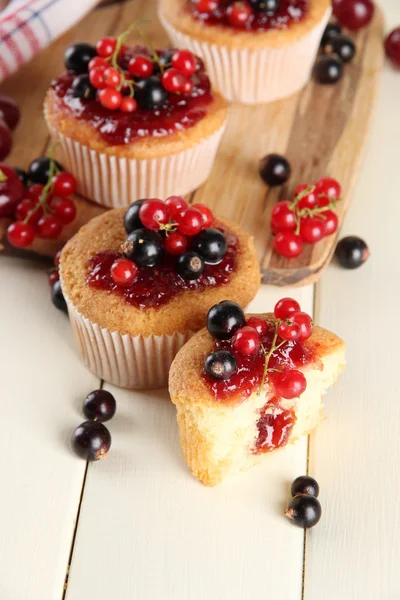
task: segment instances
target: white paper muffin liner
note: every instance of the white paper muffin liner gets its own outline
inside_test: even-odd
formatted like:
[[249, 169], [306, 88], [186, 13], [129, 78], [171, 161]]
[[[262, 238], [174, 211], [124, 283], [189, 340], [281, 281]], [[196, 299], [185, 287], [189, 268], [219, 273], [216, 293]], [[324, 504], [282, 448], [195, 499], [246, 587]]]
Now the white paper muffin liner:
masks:
[[195, 145], [180, 152], [153, 159], [138, 159], [120, 158], [99, 152], [74, 140], [52, 128], [52, 135], [60, 142], [64, 156], [63, 162], [66, 169], [74, 175], [77, 181], [77, 191], [83, 196], [101, 205], [112, 208], [127, 206], [140, 198], [158, 197], [164, 199], [172, 195], [184, 195], [194, 190], [207, 180], [211, 171], [216, 153], [225, 129], [226, 121], [218, 130]]
[[271, 102], [291, 95], [300, 90], [309, 80], [322, 35], [331, 14], [331, 9], [327, 9], [323, 19], [301, 38], [285, 46], [279, 47], [266, 47], [255, 50], [244, 48], [233, 48], [204, 41], [199, 41], [179, 31], [167, 20], [160, 10], [159, 17], [170, 38], [172, 45], [179, 48], [186, 48], [203, 59], [213, 84], [228, 101], [250, 104]]
[[87, 367], [98, 377], [116, 386], [131, 389], [148, 389], [160, 387], [167, 385], [170, 366], [180, 348], [194, 335], [195, 331], [188, 331], [184, 333], [176, 332], [171, 335], [133, 336], [104, 328], [86, 318], [77, 310], [69, 299], [65, 295], [70, 321], [77, 340], [79, 352]]

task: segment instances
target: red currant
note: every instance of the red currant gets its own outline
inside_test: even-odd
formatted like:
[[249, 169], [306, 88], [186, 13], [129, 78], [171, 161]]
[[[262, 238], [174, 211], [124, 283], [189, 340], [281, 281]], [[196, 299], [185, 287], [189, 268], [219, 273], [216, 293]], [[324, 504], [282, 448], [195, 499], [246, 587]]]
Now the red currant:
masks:
[[386, 37], [385, 42], [385, 49], [387, 57], [389, 58], [396, 67], [400, 67], [400, 27], [397, 27]]
[[300, 236], [291, 231], [279, 231], [275, 237], [273, 246], [275, 251], [283, 256], [287, 258], [293, 258], [299, 256], [303, 250], [304, 244]]
[[300, 231], [300, 235], [303, 241], [307, 243], [313, 244], [317, 242], [323, 238], [325, 234], [325, 225], [324, 221], [320, 218], [316, 216], [301, 218]]
[[16, 171], [15, 170], [4, 163], [0, 163], [0, 172], [1, 176], [0, 180], [3, 184], [7, 182], [8, 181], [16, 180], [18, 179], [18, 175]]
[[210, 228], [213, 223], [215, 219], [215, 218], [210, 208], [203, 204], [194, 204], [192, 207], [198, 210], [202, 214], [203, 220], [203, 224], [204, 228]]
[[299, 194], [304, 192], [309, 187], [311, 191], [307, 194], [300, 200], [298, 204], [299, 208], [309, 208], [311, 209], [317, 207], [317, 195], [315, 191], [312, 187], [307, 184], [302, 184], [297, 186], [294, 192], [295, 199]]
[[56, 216], [52, 215], [48, 215], [46, 216], [42, 216], [38, 222], [36, 227], [39, 237], [46, 239], [52, 239], [57, 237], [61, 233], [62, 227], [60, 220]]
[[261, 344], [261, 339], [259, 334], [256, 330], [249, 326], [244, 326], [236, 331], [234, 335], [233, 344], [235, 351], [241, 354], [253, 356], [259, 351]]
[[11, 131], [7, 124], [0, 117], [0, 160], [4, 159], [8, 156], [11, 151], [13, 143]]
[[122, 97], [120, 92], [114, 89], [110, 88], [106, 88], [98, 91], [98, 98], [101, 104], [106, 108], [110, 110], [116, 110], [120, 107], [121, 103]]
[[289, 369], [274, 378], [274, 385], [277, 394], [283, 398], [290, 399], [298, 398], [305, 390], [307, 386], [306, 379], [302, 372], [295, 369]]
[[195, 56], [191, 52], [187, 50], [179, 50], [172, 55], [172, 60], [171, 62], [173, 67], [182, 73], [186, 76], [191, 76], [196, 72], [197, 64]]
[[171, 218], [174, 219], [180, 212], [188, 207], [187, 203], [182, 197], [178, 196], [170, 196], [170, 197], [166, 199], [165, 203], [167, 206], [170, 212]]
[[203, 227], [203, 217], [201, 212], [193, 207], [189, 207], [178, 214], [175, 218], [178, 224], [178, 231], [184, 235], [193, 236], [200, 232]]
[[117, 68], [112, 67], [108, 67], [104, 72], [104, 78], [106, 86], [112, 88], [117, 88], [119, 85], [121, 81], [121, 75]]
[[91, 70], [89, 74], [89, 78], [90, 82], [94, 88], [99, 89], [105, 88], [106, 87], [105, 76], [105, 69], [102, 67], [96, 67]]
[[111, 275], [113, 280], [115, 284], [121, 287], [129, 287], [133, 283], [137, 276], [138, 268], [135, 263], [128, 259], [124, 258], [119, 259], [115, 260], [111, 267]]
[[[0, 183], [0, 218], [5, 217], [11, 217], [17, 205], [24, 195], [24, 189], [23, 185], [19, 179], [10, 177]], [[3, 170], [2, 171], [7, 178], [7, 176]]]
[[[317, 181], [315, 185], [315, 191], [317, 195], [325, 196], [329, 199], [327, 203], [329, 203], [329, 200], [336, 200], [340, 198], [341, 194], [341, 187], [339, 183], [335, 179], [326, 177]], [[321, 204], [321, 200], [322, 199], [318, 198], [318, 204], [322, 206], [325, 204]]]
[[50, 206], [57, 218], [63, 225], [67, 225], [73, 222], [75, 218], [77, 213], [75, 203], [71, 200], [67, 198], [63, 198], [55, 197], [50, 201]]
[[103, 58], [107, 58], [111, 56], [114, 52], [116, 48], [117, 41], [115, 37], [106, 37], [99, 40], [96, 45], [96, 50], [98, 55]]
[[274, 308], [274, 314], [277, 319], [287, 319], [292, 317], [293, 315], [301, 310], [299, 303], [295, 299], [288, 297], [284, 297], [277, 302]]
[[88, 67], [89, 71], [93, 70], [95, 68], [100, 67], [104, 69], [106, 69], [109, 65], [109, 64], [105, 59], [98, 56], [96, 56], [90, 60]]
[[74, 176], [70, 173], [63, 171], [55, 175], [52, 180], [53, 186], [53, 194], [62, 198], [66, 198], [70, 196], [76, 192], [76, 180]]
[[248, 319], [247, 324], [251, 328], [255, 329], [260, 336], [266, 335], [270, 329], [268, 323], [263, 319], [261, 317], [253, 316]]
[[35, 225], [39, 220], [43, 214], [43, 211], [41, 207], [37, 207], [37, 202], [36, 202], [29, 198], [24, 198], [18, 205], [15, 211], [15, 217], [17, 221], [23, 221], [28, 218], [28, 215], [30, 215], [28, 221], [30, 224]]
[[152, 75], [154, 67], [153, 63], [149, 57], [141, 55], [138, 55], [130, 59], [128, 66], [128, 70], [131, 75], [135, 77], [143, 78], [147, 78]]
[[181, 91], [184, 94], [189, 94], [192, 92], [194, 85], [191, 79], [187, 77], [186, 76], [182, 84]]
[[53, 270], [49, 275], [49, 285], [52, 286], [55, 282], [59, 280], [59, 274], [58, 270]]
[[140, 206], [139, 215], [139, 219], [146, 228], [153, 230], [160, 230], [160, 224], [165, 224], [169, 222], [170, 214], [168, 207], [165, 203], [158, 199], [148, 199]]
[[60, 261], [62, 250], [58, 250], [55, 256], [54, 260], [54, 264], [57, 268], [59, 266], [60, 262]]
[[279, 324], [278, 329], [278, 333], [280, 337], [284, 340], [289, 341], [295, 341], [299, 339], [301, 331], [300, 327], [297, 323], [293, 322], [289, 319], [286, 319]]
[[188, 246], [188, 242], [187, 238], [183, 235], [177, 232], [171, 232], [166, 238], [164, 242], [164, 247], [166, 252], [171, 255], [176, 256], [183, 254], [186, 250]]
[[248, 21], [252, 14], [252, 8], [250, 4], [246, 1], [239, 1], [235, 1], [235, 2], [227, 7], [226, 14], [229, 22], [232, 26], [237, 27], [244, 27]]
[[274, 207], [272, 211], [271, 218], [271, 226], [275, 232], [286, 230], [294, 230], [296, 227], [296, 218], [294, 212], [290, 208], [291, 203], [288, 201], [282, 201], [277, 203]]
[[174, 93], [178, 93], [182, 91], [183, 86], [185, 82], [185, 77], [178, 69], [170, 68], [163, 72], [162, 79], [162, 84], [165, 89], [169, 92]]
[[367, 25], [371, 20], [374, 14], [375, 9], [374, 4], [371, 0], [335, 0], [333, 3], [333, 11], [340, 24], [345, 27], [352, 30], [357, 30]]
[[27, 188], [26, 194], [27, 196], [28, 197], [35, 201], [39, 201], [40, 198], [43, 190], [44, 189], [44, 185], [36, 183], [31, 185]]
[[22, 248], [30, 245], [34, 241], [35, 235], [35, 231], [32, 225], [28, 223], [15, 222], [8, 226], [7, 233], [7, 239], [10, 244], [18, 248]]
[[304, 312], [300, 311], [290, 315], [290, 320], [298, 325], [300, 329], [299, 341], [303, 341], [307, 339], [312, 335], [313, 325], [313, 321], [310, 315]]
[[121, 101], [120, 110], [123, 112], [127, 113], [131, 113], [137, 110], [137, 103], [135, 99], [136, 98], [128, 97], [122, 97]]
[[336, 232], [338, 227], [339, 222], [337, 214], [334, 211], [328, 210], [322, 213], [325, 218], [324, 222], [323, 220], [324, 226], [324, 236], [328, 236]]
[[219, 4], [219, 0], [194, 0], [194, 4], [197, 11], [200, 13], [210, 14], [211, 13], [218, 8]]

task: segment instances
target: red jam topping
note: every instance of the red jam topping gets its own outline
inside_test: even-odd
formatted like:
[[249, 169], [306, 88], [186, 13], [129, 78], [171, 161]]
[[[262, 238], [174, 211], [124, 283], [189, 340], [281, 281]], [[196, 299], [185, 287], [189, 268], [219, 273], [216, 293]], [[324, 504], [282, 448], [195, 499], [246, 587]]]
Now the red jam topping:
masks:
[[176, 273], [175, 260], [172, 256], [166, 255], [160, 265], [151, 268], [139, 267], [137, 278], [131, 286], [123, 288], [115, 284], [111, 276], [111, 266], [116, 259], [121, 257], [121, 253], [114, 251], [107, 251], [99, 253], [90, 259], [87, 277], [87, 282], [90, 286], [124, 296], [125, 300], [137, 308], [144, 309], [151, 307], [156, 308], [165, 304], [180, 292], [191, 290], [202, 291], [209, 287], [223, 286], [229, 283], [231, 274], [236, 270], [237, 263], [236, 258], [239, 248], [238, 238], [233, 233], [221, 229], [226, 238], [228, 247], [225, 255], [221, 262], [215, 265], [207, 264], [201, 277], [196, 280], [185, 280]]
[[[146, 137], [160, 137], [169, 135], [192, 127], [206, 116], [207, 107], [213, 100], [210, 81], [205, 72], [201, 61], [198, 59], [198, 70], [191, 78], [194, 85], [191, 94], [183, 94], [169, 93], [167, 102], [162, 106], [153, 110], [146, 110], [139, 108], [131, 113], [125, 113], [119, 110], [112, 111], [102, 106], [97, 99], [84, 99], [75, 97], [72, 92], [72, 83], [75, 77], [74, 73], [66, 72], [52, 83], [52, 87], [58, 97], [76, 118], [89, 122], [109, 144], [116, 145], [128, 144]], [[136, 54], [143, 54], [147, 51], [140, 46], [136, 49], [131, 49], [128, 54], [119, 61], [124, 68], [129, 59]], [[158, 51], [159, 56], [163, 56], [166, 52]]]
[[240, 29], [232, 26], [228, 18], [227, 9], [235, 0], [219, 0], [218, 7], [210, 13], [203, 13], [196, 10], [196, 4], [188, 0], [188, 6], [194, 17], [207, 25], [216, 25], [229, 27], [238, 31], [243, 30], [258, 32], [263, 32], [272, 29], [286, 29], [294, 23], [301, 21], [306, 15], [308, 7], [308, 0], [281, 0], [279, 8], [273, 16], [268, 16], [260, 12], [254, 11], [246, 23]]
[[286, 410], [281, 407], [279, 398], [274, 398], [263, 407], [260, 418], [257, 424], [258, 432], [258, 436], [253, 451], [257, 454], [271, 451], [275, 449], [283, 446], [287, 443], [296, 419], [295, 414], [293, 410]]

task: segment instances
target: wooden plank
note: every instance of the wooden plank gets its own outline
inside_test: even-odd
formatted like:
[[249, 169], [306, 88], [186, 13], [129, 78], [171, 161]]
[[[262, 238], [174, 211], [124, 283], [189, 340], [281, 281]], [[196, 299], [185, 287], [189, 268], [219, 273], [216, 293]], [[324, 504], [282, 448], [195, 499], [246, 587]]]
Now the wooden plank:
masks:
[[[255, 596], [299, 600], [301, 595], [303, 548], [303, 532], [292, 526], [283, 516], [289, 482], [306, 469], [307, 439], [267, 457], [262, 465], [216, 488], [206, 488], [196, 481], [187, 469], [181, 455], [174, 407], [164, 391], [141, 393], [109, 388], [117, 398], [117, 415], [110, 425], [114, 444], [106, 462], [89, 466], [67, 592], [65, 600], [80, 600], [88, 593], [97, 600], [141, 598], [139, 600], [204, 600], [220, 598], [224, 600], [247, 600]], [[270, 309], [281, 296], [279, 289], [263, 287], [251, 308], [256, 312]], [[306, 310], [312, 311], [313, 291], [311, 287], [293, 291]]]
[[[398, 502], [400, 487], [398, 468], [400, 460], [399, 429], [400, 419], [398, 372], [398, 340], [400, 329], [397, 318], [400, 273], [397, 257], [398, 225], [400, 218], [400, 207], [394, 191], [398, 166], [398, 143], [400, 132], [398, 113], [398, 100], [400, 93], [400, 77], [389, 65], [383, 73], [382, 87], [365, 163], [355, 197], [347, 218], [343, 233], [360, 235], [368, 244], [372, 254], [367, 263], [357, 271], [345, 271], [334, 265], [329, 267], [318, 285], [318, 318], [327, 326], [343, 336], [347, 343], [348, 367], [328, 406], [327, 419], [311, 437], [310, 473], [319, 480], [324, 514], [321, 523], [307, 535], [305, 600], [353, 600], [364, 599], [395, 600], [400, 597], [400, 579], [398, 566], [400, 561]], [[398, 25], [399, 9], [397, 0], [390, 0], [384, 4], [391, 27]], [[379, 199], [384, 199], [385, 217]]]
[[80, 410], [82, 400], [89, 391], [98, 387], [99, 381], [85, 369], [76, 355], [72, 333], [66, 316], [55, 309], [50, 302], [46, 271], [36, 269], [32, 263], [2, 257], [0, 261], [1, 270], [0, 319], [2, 338], [0, 349], [0, 396], [2, 400], [2, 429], [0, 439], [2, 486], [0, 520], [0, 597], [5, 600], [60, 600], [62, 592], [86, 464], [74, 457], [68, 447], [71, 432], [83, 419]]

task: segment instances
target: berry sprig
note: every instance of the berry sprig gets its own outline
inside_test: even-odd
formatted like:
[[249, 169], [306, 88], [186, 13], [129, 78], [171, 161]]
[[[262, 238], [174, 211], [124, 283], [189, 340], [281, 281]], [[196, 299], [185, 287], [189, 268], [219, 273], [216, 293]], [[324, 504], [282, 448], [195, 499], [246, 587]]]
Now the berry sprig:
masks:
[[319, 486], [316, 480], [309, 476], [300, 476], [295, 479], [291, 486], [291, 492], [292, 498], [284, 514], [289, 518], [294, 525], [306, 529], [313, 527], [319, 522], [322, 512], [321, 505], [318, 499], [319, 491]]
[[335, 233], [338, 227], [338, 218], [336, 212], [336, 205], [340, 200], [341, 188], [339, 183], [331, 178], [322, 178], [313, 186], [303, 184], [297, 187], [292, 201], [281, 201], [274, 206], [271, 216], [271, 229], [275, 235], [273, 246], [276, 252], [288, 258], [298, 257], [304, 248], [304, 243], [314, 244], [323, 238]]
[[223, 233], [219, 230], [211, 227], [214, 222], [214, 215], [207, 206], [200, 204], [189, 206], [181, 196], [171, 196], [164, 202], [156, 198], [136, 201], [128, 208], [124, 218], [124, 227], [128, 235], [120, 248], [121, 256], [112, 264], [110, 273], [113, 281], [118, 287], [127, 288], [134, 284], [140, 273], [140, 268], [152, 268], [160, 264], [166, 255], [176, 258], [176, 273], [185, 280], [195, 280], [201, 277], [206, 264], [218, 264], [223, 258], [227, 249], [227, 242]]
[[64, 226], [72, 223], [76, 216], [76, 205], [70, 197], [76, 190], [76, 181], [73, 175], [63, 170], [61, 166], [53, 159], [54, 147], [50, 152], [50, 157], [37, 159], [31, 163], [28, 174], [22, 172], [21, 179], [34, 181], [25, 188], [20, 180], [17, 172], [5, 166], [0, 167], [1, 186], [7, 186], [9, 197], [7, 212], [4, 216], [14, 217], [15, 221], [7, 228], [7, 241], [16, 248], [23, 248], [31, 245], [36, 236], [45, 239], [53, 239], [59, 236]]
[[[277, 396], [287, 399], [293, 399], [298, 397], [305, 391], [307, 383], [302, 372], [285, 364], [283, 369], [278, 368], [279, 364], [279, 357], [278, 350], [289, 343], [302, 343], [312, 335], [313, 327], [312, 318], [306, 313], [301, 311], [299, 303], [291, 298], [283, 298], [276, 305], [274, 309], [274, 319], [263, 319], [259, 317], [251, 317], [247, 322], [243, 311], [239, 305], [230, 301], [221, 302], [210, 309], [207, 318], [207, 328], [212, 337], [220, 342], [226, 342], [230, 348], [225, 347], [214, 351], [206, 357], [204, 366], [206, 375], [212, 379], [221, 381], [230, 380], [239, 370], [239, 363], [243, 356], [248, 360], [253, 360], [258, 363], [259, 357], [263, 355], [263, 367], [257, 394], [261, 394], [265, 388], [267, 382], [272, 385]], [[270, 363], [274, 357], [273, 367]]]

